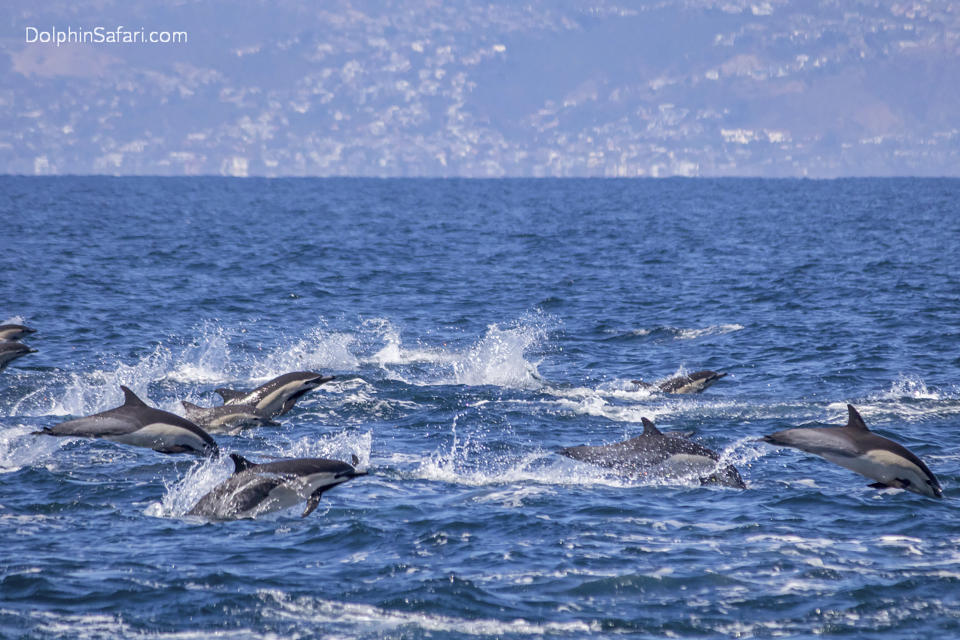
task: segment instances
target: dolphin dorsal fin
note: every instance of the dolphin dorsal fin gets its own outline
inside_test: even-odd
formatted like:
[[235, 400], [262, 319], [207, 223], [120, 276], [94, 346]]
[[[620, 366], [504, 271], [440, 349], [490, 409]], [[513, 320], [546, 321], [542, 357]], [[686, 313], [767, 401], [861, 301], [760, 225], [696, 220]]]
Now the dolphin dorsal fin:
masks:
[[662, 435], [662, 432], [655, 426], [653, 422], [646, 418], [642, 418], [641, 420], [644, 428], [643, 435]]
[[231, 453], [230, 456], [235, 466], [234, 474], [239, 473], [256, 465], [242, 456], [235, 453]]
[[360, 461], [357, 455], [355, 454], [351, 454], [351, 456], [352, 466], [356, 467], [359, 465]]
[[184, 409], [188, 411], [188, 412], [203, 409], [200, 406], [195, 404], [184, 400], [180, 402]]
[[141, 400], [132, 390], [122, 384], [120, 387], [124, 394], [124, 406], [143, 407], [147, 407], [146, 403]]
[[219, 388], [214, 391], [221, 396], [225, 402], [227, 402], [233, 399], [246, 395], [246, 392], [234, 390], [226, 388]]
[[860, 431], [869, 431], [869, 430], [863, 419], [857, 411], [852, 405], [848, 404], [847, 406], [849, 415], [846, 427], [852, 429]]

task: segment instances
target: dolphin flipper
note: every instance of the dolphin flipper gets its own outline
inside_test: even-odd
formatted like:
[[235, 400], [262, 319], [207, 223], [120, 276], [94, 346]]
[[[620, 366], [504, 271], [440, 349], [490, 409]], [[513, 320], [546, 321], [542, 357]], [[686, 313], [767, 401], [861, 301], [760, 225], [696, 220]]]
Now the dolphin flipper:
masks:
[[314, 511], [319, 505], [321, 494], [319, 493], [315, 493], [307, 500], [307, 504], [305, 509], [301, 516], [302, 517], [306, 517]]

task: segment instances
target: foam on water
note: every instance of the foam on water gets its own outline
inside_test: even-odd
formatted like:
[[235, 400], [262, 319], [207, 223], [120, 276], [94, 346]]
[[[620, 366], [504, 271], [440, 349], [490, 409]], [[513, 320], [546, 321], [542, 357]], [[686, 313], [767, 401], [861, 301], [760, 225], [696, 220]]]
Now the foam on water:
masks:
[[[79, 640], [102, 640], [106, 638], [137, 638], [145, 640], [201, 640], [207, 638], [225, 638], [243, 640], [278, 640], [282, 638], [292, 638], [296, 636], [285, 636], [246, 629], [233, 628], [222, 630], [207, 629], [194, 631], [181, 631], [169, 632], [141, 630], [126, 622], [121, 614], [74, 614], [57, 611], [31, 611], [28, 615], [36, 624], [35, 630], [38, 636], [73, 638]], [[15, 615], [20, 613], [0, 608], [0, 618], [4, 615]]]
[[352, 603], [312, 597], [292, 597], [280, 591], [266, 590], [259, 593], [268, 607], [263, 613], [267, 616], [308, 629], [313, 630], [318, 626], [345, 626], [355, 633], [361, 632], [382, 634], [403, 631], [403, 635], [415, 630], [428, 633], [454, 633], [466, 636], [500, 637], [513, 635], [546, 636], [561, 634], [570, 634], [574, 635], [599, 632], [602, 628], [598, 621], [545, 622], [520, 619], [507, 620], [468, 618], [392, 609], [359, 603]]
[[714, 325], [703, 328], [677, 329], [673, 329], [676, 333], [676, 340], [691, 340], [703, 337], [717, 335], [721, 335], [743, 330], [745, 326], [734, 323], [730, 324]]

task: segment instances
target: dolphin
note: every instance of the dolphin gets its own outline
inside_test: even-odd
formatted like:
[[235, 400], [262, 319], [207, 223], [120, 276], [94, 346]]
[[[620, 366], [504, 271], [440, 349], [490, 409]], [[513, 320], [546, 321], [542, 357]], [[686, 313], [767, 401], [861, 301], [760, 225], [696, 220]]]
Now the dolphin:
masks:
[[285, 459], [256, 465], [238, 454], [229, 454], [235, 465], [234, 474], [200, 499], [186, 515], [199, 516], [218, 520], [253, 518], [259, 515], [291, 507], [303, 500], [308, 501], [301, 517], [305, 517], [316, 509], [322, 494], [337, 485], [359, 476], [368, 475], [363, 471], [356, 471], [358, 460], [354, 455], [352, 465], [340, 461], [316, 458]]
[[270, 415], [258, 409], [254, 405], [232, 404], [209, 408], [202, 407], [186, 401], [181, 401], [187, 419], [210, 431], [227, 433], [232, 435], [238, 433], [242, 427], [258, 425], [265, 426], [279, 426], [279, 423], [270, 419]]
[[162, 453], [188, 453], [207, 456], [219, 454], [218, 446], [209, 434], [192, 422], [168, 412], [149, 407], [127, 387], [121, 386], [125, 399], [123, 406], [89, 416], [63, 422], [33, 433], [52, 436], [101, 438], [125, 444], [150, 448]]
[[19, 340], [29, 334], [35, 333], [36, 330], [23, 325], [15, 324], [4, 324], [0, 326], [0, 341], [14, 341]]
[[581, 446], [565, 448], [558, 453], [576, 460], [616, 470], [631, 476], [646, 475], [682, 476], [696, 473], [702, 485], [715, 484], [737, 488], [747, 488], [737, 470], [731, 464], [718, 469], [719, 454], [686, 438], [664, 434], [648, 418], [641, 418], [644, 429], [642, 435], [623, 442], [601, 446]]
[[335, 376], [325, 376], [311, 372], [293, 372], [275, 378], [251, 391], [243, 391], [220, 388], [215, 390], [224, 400], [224, 404], [237, 404], [252, 405], [272, 417], [285, 414], [291, 410], [295, 404], [303, 395], [325, 383], [333, 380]]
[[27, 354], [36, 352], [37, 350], [30, 348], [20, 342], [0, 342], [0, 372], [12, 361]]
[[667, 380], [654, 385], [640, 380], [631, 380], [630, 382], [643, 388], [652, 389], [658, 389], [666, 393], [681, 394], [687, 394], [700, 393], [720, 379], [728, 374], [707, 370], [703, 370], [686, 375], [673, 377]]
[[939, 482], [922, 460], [900, 444], [871, 432], [860, 415], [852, 405], [848, 404], [848, 421], [846, 425], [818, 428], [794, 428], [780, 431], [764, 436], [762, 440], [771, 444], [796, 448], [822, 457], [829, 461], [876, 481], [868, 486], [875, 488], [899, 487], [929, 497], [942, 498], [942, 490]]

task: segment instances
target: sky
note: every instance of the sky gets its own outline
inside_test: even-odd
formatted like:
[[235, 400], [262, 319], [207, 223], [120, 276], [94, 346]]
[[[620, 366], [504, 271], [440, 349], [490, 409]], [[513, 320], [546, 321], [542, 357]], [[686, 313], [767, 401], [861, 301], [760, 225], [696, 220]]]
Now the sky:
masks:
[[155, 3], [139, 1], [29, 2], [14, 0], [0, 42], [0, 173], [33, 175], [88, 174], [112, 175], [590, 177], [738, 176], [831, 178], [849, 176], [960, 176], [960, 7], [949, 2], [668, 0], [652, 2], [450, 2], [338, 0], [317, 3], [252, 1]]

